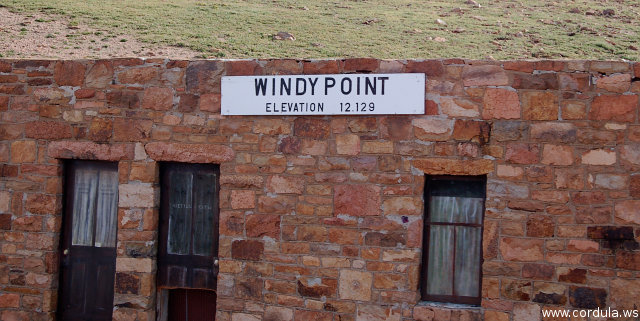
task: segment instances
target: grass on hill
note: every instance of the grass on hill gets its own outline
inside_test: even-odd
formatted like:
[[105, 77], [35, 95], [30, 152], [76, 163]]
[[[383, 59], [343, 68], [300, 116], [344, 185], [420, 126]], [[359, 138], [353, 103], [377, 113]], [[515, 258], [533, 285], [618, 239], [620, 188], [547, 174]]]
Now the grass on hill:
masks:
[[[107, 35], [113, 37], [128, 35], [149, 44], [185, 47], [201, 53], [200, 57], [221, 58], [305, 58], [360, 57], [392, 58], [396, 59], [456, 57], [482, 59], [490, 56], [496, 59], [530, 59], [541, 58], [564, 59], [613, 59], [640, 60], [640, 3], [636, 0], [571, 1], [529, 0], [510, 1], [490, 0], [476, 0], [481, 7], [474, 6], [471, 0], [428, 1], [402, 0], [338, 0], [328, 1], [306, 0], [57, 0], [0, 0], [0, 5], [25, 14], [37, 12], [82, 23], [106, 31]], [[295, 40], [274, 40], [274, 35], [283, 31], [295, 35]]]

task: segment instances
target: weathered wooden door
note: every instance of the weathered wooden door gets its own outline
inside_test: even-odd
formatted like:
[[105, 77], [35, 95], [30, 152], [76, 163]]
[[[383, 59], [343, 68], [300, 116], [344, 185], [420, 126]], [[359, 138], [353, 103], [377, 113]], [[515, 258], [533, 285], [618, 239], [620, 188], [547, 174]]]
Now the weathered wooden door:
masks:
[[[218, 169], [215, 165], [166, 163], [161, 165], [161, 186], [160, 237], [158, 260], [158, 286], [167, 289], [184, 289], [179, 291], [170, 290], [169, 303], [169, 314], [178, 311], [185, 311], [186, 315], [191, 315], [196, 308], [206, 307], [205, 311], [199, 311], [199, 315], [215, 316], [215, 294], [209, 295], [201, 291], [197, 292], [189, 289], [215, 290], [217, 285], [218, 227], [219, 208], [218, 201]], [[198, 305], [186, 304], [190, 299], [203, 301]], [[188, 320], [203, 320], [198, 318]]]
[[62, 241], [60, 293], [59, 300], [59, 314], [61, 320], [108, 320], [112, 319], [115, 269], [118, 192], [118, 171], [116, 163], [73, 161], [66, 165], [66, 176], [64, 226]]
[[167, 320], [176, 321], [215, 321], [215, 310], [216, 292], [209, 290], [187, 289], [171, 289], [169, 292], [169, 299], [168, 316]]

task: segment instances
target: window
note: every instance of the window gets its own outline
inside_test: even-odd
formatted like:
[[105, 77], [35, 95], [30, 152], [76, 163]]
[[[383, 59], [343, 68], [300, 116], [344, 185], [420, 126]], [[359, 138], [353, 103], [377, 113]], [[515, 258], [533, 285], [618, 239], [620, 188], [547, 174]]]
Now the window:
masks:
[[482, 238], [486, 176], [428, 176], [426, 180], [425, 193], [425, 223], [423, 241], [424, 247], [421, 277], [421, 290], [422, 300], [480, 305], [481, 297]]

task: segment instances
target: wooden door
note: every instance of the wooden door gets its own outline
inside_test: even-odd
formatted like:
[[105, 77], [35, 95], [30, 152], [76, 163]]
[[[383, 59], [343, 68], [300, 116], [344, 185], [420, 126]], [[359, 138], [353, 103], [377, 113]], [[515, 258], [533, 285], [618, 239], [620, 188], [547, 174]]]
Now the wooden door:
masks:
[[175, 321], [215, 321], [215, 308], [216, 294], [214, 291], [193, 289], [171, 289], [169, 292], [168, 320]]
[[161, 165], [161, 186], [160, 241], [158, 260], [158, 282], [160, 287], [169, 288], [206, 289], [215, 290], [217, 281], [218, 231], [218, 218], [219, 214], [218, 195], [218, 169], [215, 165], [166, 163]]
[[70, 161], [66, 167], [65, 202], [64, 223], [62, 241], [60, 293], [59, 300], [59, 314], [61, 320], [111, 320], [112, 316], [115, 272], [118, 189], [118, 172], [116, 163], [81, 161]]

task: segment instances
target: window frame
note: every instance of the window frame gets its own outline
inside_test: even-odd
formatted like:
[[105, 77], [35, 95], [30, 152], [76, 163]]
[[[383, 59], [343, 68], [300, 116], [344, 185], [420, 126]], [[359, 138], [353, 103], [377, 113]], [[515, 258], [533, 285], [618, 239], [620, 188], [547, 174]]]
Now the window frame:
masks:
[[[483, 248], [484, 218], [486, 207], [486, 187], [487, 179], [486, 175], [472, 176], [444, 175], [425, 175], [424, 202], [425, 200], [423, 227], [422, 259], [420, 273], [420, 293], [422, 301], [427, 301], [449, 303], [475, 305], [479, 306], [481, 304], [482, 282]], [[436, 295], [427, 293], [429, 253], [430, 245], [430, 229], [432, 225], [447, 226], [459, 226], [476, 227], [480, 229], [479, 255], [478, 284], [478, 291], [477, 296], [463, 296], [455, 295], [455, 268], [456, 264], [455, 249], [456, 235], [454, 231], [453, 243], [454, 241], [453, 250], [454, 250], [452, 262], [451, 272], [454, 276], [452, 279], [452, 287], [453, 295]], [[434, 181], [457, 181], [480, 182], [484, 185], [483, 196], [483, 200], [480, 224], [466, 223], [454, 223], [430, 222], [430, 193], [432, 189]]]

